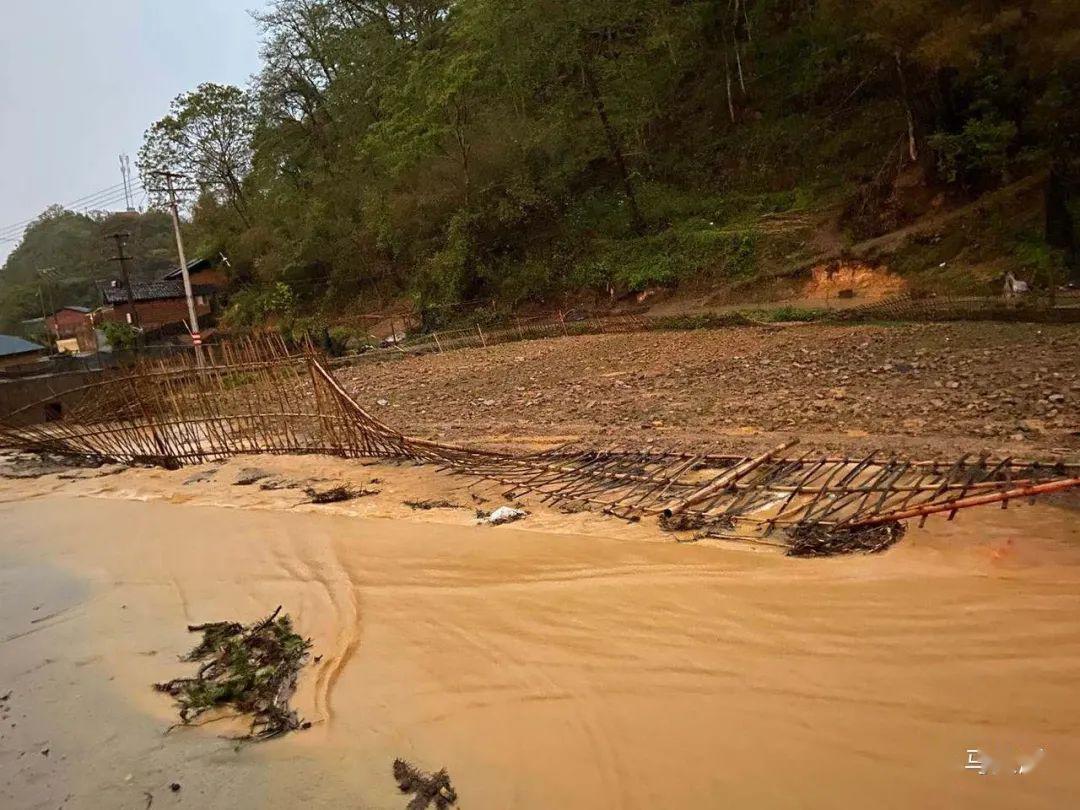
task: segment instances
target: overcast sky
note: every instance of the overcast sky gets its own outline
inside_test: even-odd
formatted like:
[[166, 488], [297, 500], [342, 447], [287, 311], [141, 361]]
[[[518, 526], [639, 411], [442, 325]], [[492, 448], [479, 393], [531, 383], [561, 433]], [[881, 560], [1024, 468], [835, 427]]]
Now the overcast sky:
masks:
[[[0, 0], [0, 236], [6, 236], [10, 225], [35, 217], [49, 204], [70, 202], [120, 183], [118, 154], [129, 153], [133, 168], [144, 130], [166, 112], [173, 97], [205, 81], [243, 85], [258, 68], [258, 29], [247, 10], [263, 6], [263, 0]], [[15, 245], [11, 242], [0, 242], [0, 262]]]

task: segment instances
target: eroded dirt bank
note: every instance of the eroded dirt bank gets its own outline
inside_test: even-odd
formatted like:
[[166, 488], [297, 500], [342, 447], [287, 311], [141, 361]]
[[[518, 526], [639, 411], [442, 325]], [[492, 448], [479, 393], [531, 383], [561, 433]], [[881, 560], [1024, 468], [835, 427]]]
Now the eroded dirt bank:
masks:
[[1019, 457], [1080, 451], [1080, 330], [1073, 326], [983, 323], [877, 326], [796, 325], [683, 332], [585, 336], [508, 344], [335, 370], [363, 406], [403, 431], [446, 438], [511, 443], [550, 442], [582, 437], [598, 442], [623, 441], [687, 444], [706, 442], [737, 449], [772, 446], [779, 436], [802, 435], [805, 446], [836, 449], [870, 448], [949, 455], [986, 450]]
[[[297, 490], [233, 485], [251, 459], [236, 459], [203, 480], [184, 483], [205, 469], [81, 473], [0, 483], [0, 684], [10, 693], [0, 725], [0, 804], [13, 807], [144, 808], [150, 793], [156, 807], [405, 807], [389, 776], [392, 758], [403, 755], [430, 769], [447, 766], [466, 808], [847, 807], [1059, 808], [1080, 796], [1075, 762], [1080, 753], [1080, 532], [1074, 512], [1052, 505], [971, 512], [952, 524], [936, 519], [883, 556], [803, 561], [715, 544], [677, 545], [644, 525], [536, 510], [523, 524], [475, 527], [466, 482], [418, 470], [307, 457], [258, 460], [275, 476], [322, 476], [381, 489], [380, 495], [325, 507], [303, 504]], [[174, 718], [168, 701], [148, 684], [179, 674], [176, 656], [191, 647], [186, 622], [255, 618], [283, 604], [322, 657], [305, 672], [295, 704], [314, 728], [271, 743], [235, 751], [214, 726], [160, 734]], [[985, 749], [1000, 760], [1002, 774], [982, 777], [963, 768], [971, 748]], [[417, 496], [451, 500], [457, 508], [413, 509], [402, 502]], [[1046, 754], [1031, 775], [1007, 773], [1040, 747]]]

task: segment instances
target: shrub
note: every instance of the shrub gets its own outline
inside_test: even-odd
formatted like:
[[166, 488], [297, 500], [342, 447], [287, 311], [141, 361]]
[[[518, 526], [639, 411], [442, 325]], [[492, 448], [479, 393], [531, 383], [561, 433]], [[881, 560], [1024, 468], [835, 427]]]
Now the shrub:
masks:
[[1007, 154], [1018, 133], [1016, 124], [1008, 120], [1003, 120], [993, 113], [986, 113], [978, 117], [968, 119], [960, 133], [937, 132], [927, 140], [936, 153], [938, 170], [942, 177], [949, 182], [960, 181], [968, 185], [977, 184], [984, 181], [999, 182], [1006, 180], [1009, 159]]
[[129, 324], [121, 322], [107, 322], [102, 326], [102, 330], [107, 340], [114, 350], [131, 350], [135, 348], [138, 334], [134, 328]]

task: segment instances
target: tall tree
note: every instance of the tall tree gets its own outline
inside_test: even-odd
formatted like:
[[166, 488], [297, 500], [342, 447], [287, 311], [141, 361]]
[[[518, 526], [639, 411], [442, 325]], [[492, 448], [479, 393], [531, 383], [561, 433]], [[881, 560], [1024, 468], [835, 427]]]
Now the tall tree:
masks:
[[153, 172], [165, 170], [182, 173], [203, 191], [220, 195], [230, 204], [245, 223], [249, 222], [247, 198], [244, 187], [244, 180], [251, 168], [253, 134], [256, 121], [254, 104], [248, 92], [234, 86], [205, 83], [191, 92], [182, 94], [172, 101], [170, 113], [152, 125], [147, 132], [137, 160], [140, 172], [145, 179]]

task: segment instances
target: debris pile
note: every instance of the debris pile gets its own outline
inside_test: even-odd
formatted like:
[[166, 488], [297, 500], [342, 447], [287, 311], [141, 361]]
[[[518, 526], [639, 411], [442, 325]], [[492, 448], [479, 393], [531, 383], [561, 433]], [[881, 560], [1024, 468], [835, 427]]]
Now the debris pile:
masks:
[[179, 711], [180, 725], [188, 725], [207, 712], [229, 707], [252, 718], [249, 733], [240, 739], [265, 740], [308, 725], [301, 722], [296, 712], [289, 707], [289, 701], [295, 689], [298, 673], [308, 659], [311, 641], [295, 633], [289, 615], [280, 616], [280, 605], [268, 618], [248, 626], [233, 622], [217, 622], [188, 626], [189, 631], [203, 633], [202, 641], [181, 660], [187, 662], [202, 662], [196, 676], [155, 684], [154, 688], [175, 698]]
[[416, 501], [408, 500], [403, 502], [404, 505], [415, 511], [428, 511], [436, 509], [459, 509], [464, 508], [459, 504], [446, 500], [424, 500]]
[[450, 781], [447, 771], [443, 769], [433, 774], [427, 774], [401, 758], [394, 760], [393, 775], [402, 794], [413, 794], [414, 797], [407, 806], [407, 810], [424, 810], [432, 806], [438, 810], [445, 810], [457, 804], [457, 794]]
[[315, 504], [328, 504], [342, 502], [355, 499], [361, 497], [377, 495], [379, 490], [354, 489], [346, 485], [338, 485], [319, 490], [314, 488], [306, 488], [306, 493], [309, 497], [309, 502]]
[[804, 558], [815, 557], [826, 557], [857, 553], [879, 553], [897, 543], [905, 533], [905, 526], [898, 522], [892, 522], [864, 527], [844, 528], [821, 526], [798, 526], [789, 531], [790, 546], [786, 553], [787, 556]]

